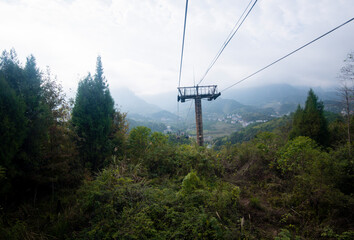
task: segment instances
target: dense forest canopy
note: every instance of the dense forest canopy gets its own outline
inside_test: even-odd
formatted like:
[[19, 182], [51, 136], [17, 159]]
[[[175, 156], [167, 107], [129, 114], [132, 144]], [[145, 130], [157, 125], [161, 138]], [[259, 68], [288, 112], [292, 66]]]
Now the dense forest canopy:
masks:
[[0, 239], [354, 239], [354, 161], [351, 151], [353, 130], [351, 104], [353, 97], [353, 78], [354, 70], [353, 53], [349, 54], [340, 75], [345, 84], [339, 91], [343, 96], [343, 108], [346, 114], [329, 118], [315, 92], [310, 88], [304, 109], [300, 105], [295, 113], [263, 123], [257, 123], [216, 141], [213, 148], [199, 147], [193, 139], [154, 131], [145, 126], [135, 126], [129, 130], [126, 114], [117, 110], [105, 78], [101, 57], [97, 58], [95, 74], [87, 74], [79, 83], [75, 99], [72, 103], [67, 99], [60, 85], [47, 68], [44, 72], [37, 67], [35, 56], [29, 56], [24, 65], [19, 61], [14, 50], [2, 52], [0, 62]]

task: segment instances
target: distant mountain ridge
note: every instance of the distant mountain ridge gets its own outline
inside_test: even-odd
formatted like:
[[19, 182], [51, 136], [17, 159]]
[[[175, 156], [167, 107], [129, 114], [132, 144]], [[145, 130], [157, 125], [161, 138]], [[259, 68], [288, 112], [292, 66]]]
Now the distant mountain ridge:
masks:
[[[249, 88], [237, 88], [231, 89], [221, 94], [221, 98], [226, 99], [233, 99], [241, 104], [260, 107], [264, 107], [271, 106], [269, 107], [279, 108], [283, 105], [291, 105], [296, 106], [305, 102], [310, 87], [303, 86], [301, 87], [293, 86], [289, 84], [271, 84], [262, 86]], [[176, 112], [177, 96], [177, 91], [178, 90], [154, 95], [146, 95], [141, 97], [146, 100], [146, 101], [168, 111], [172, 112]], [[313, 89], [320, 100], [334, 100], [338, 99], [336, 91], [332, 89], [324, 89], [318, 87]], [[180, 107], [185, 108], [186, 104], [180, 104]]]
[[159, 107], [153, 104], [151, 104], [147, 102], [141, 98], [137, 96], [136, 96], [134, 92], [127, 88], [121, 88], [117, 90], [116, 90], [111, 93], [113, 98], [114, 98], [116, 104], [119, 106], [120, 110], [124, 112], [137, 114], [144, 115], [149, 115], [163, 110]]
[[[273, 84], [269, 85], [261, 86], [258, 87], [237, 89], [232, 89], [222, 95], [225, 98], [233, 99], [247, 105], [264, 106], [271, 103], [292, 104], [303, 104], [305, 101], [310, 87], [297, 87], [287, 84]], [[338, 98], [335, 90], [331, 89], [327, 90], [320, 88], [313, 88], [314, 92], [318, 96], [320, 100], [334, 100]]]
[[[232, 89], [224, 93], [214, 101], [203, 101], [203, 113], [208, 114], [215, 114], [220, 115], [238, 112], [247, 113], [254, 112], [272, 115], [283, 115], [295, 111], [298, 104], [304, 104], [310, 87], [297, 87], [286, 84], [273, 84], [269, 85], [250, 88]], [[157, 94], [152, 96], [138, 96], [132, 91], [126, 88], [122, 88], [112, 92], [112, 95], [116, 102], [123, 112], [127, 112], [128, 116], [145, 121], [175, 121], [177, 118], [177, 91], [166, 93]], [[332, 89], [327, 90], [320, 88], [313, 88], [318, 98], [326, 103], [331, 102], [331, 109], [335, 106], [334, 102], [338, 100], [338, 94]], [[180, 116], [188, 115], [189, 111], [189, 118], [195, 115], [190, 113], [190, 109], [194, 110], [193, 102], [188, 102], [184, 103], [179, 103], [179, 112]]]
[[127, 117], [139, 121], [146, 121], [144, 122], [152, 121], [163, 122], [165, 123], [173, 121], [177, 119], [176, 115], [153, 104], [148, 103], [143, 99], [137, 96], [134, 92], [127, 88], [121, 88], [112, 92], [112, 96], [114, 99], [120, 110], [120, 111], [128, 113]]

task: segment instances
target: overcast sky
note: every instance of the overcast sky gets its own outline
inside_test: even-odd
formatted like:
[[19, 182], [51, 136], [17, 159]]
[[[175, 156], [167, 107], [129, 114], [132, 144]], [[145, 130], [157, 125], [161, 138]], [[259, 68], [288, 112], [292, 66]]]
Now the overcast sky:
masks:
[[[112, 91], [120, 87], [127, 87], [140, 95], [174, 91], [178, 84], [178, 76], [184, 16], [185, 0], [0, 0], [0, 50], [15, 49], [22, 63], [29, 54], [35, 55], [39, 68], [44, 69], [48, 65], [67, 91], [72, 88], [72, 94], [76, 92], [77, 82], [90, 72], [94, 73], [97, 55], [101, 55], [106, 77]], [[221, 90], [237, 81], [346, 21], [354, 17], [354, 0], [259, 0], [255, 7], [205, 79], [202, 84], [217, 84]], [[329, 87], [338, 84], [337, 76], [347, 53], [354, 51], [354, 21], [283, 61], [235, 87], [239, 88], [274, 83], [288, 83], [294, 85], [303, 85]], [[190, 86], [199, 81], [239, 17], [250, 0], [189, 0], [184, 60], [181, 86]]]

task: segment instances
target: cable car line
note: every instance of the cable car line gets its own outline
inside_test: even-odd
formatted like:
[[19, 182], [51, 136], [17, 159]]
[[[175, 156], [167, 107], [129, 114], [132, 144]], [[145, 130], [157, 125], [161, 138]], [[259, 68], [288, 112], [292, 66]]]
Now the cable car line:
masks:
[[182, 68], [183, 57], [184, 49], [185, 36], [186, 24], [187, 16], [188, 4], [188, 0], [186, 0], [185, 14], [184, 23], [183, 34], [182, 45], [181, 56], [179, 72], [179, 81], [178, 86], [180, 87], [181, 76]]
[[[179, 72], [178, 85], [179, 88], [180, 86], [181, 78], [182, 66], [183, 60], [184, 46], [185, 38], [186, 22], [187, 18], [188, 4], [188, 0], [186, 0], [185, 12], [184, 21], [183, 33], [182, 42], [181, 56]], [[179, 120], [180, 116], [179, 109], [179, 102], [177, 102], [177, 130], [179, 127]]]
[[322, 35], [309, 42], [293, 51], [286, 55], [269, 64], [266, 66], [251, 74], [226, 88], [219, 92], [223, 92], [240, 83], [248, 79], [262, 71], [277, 63], [293, 54], [302, 49], [313, 43], [331, 33], [338, 29], [354, 20], [354, 18], [352, 18], [347, 21], [329, 31]]
[[[253, 0], [251, 0], [242, 14], [234, 26], [232, 30], [228, 36], [218, 52], [207, 69], [205, 73], [197, 85], [198, 85], [203, 81], [210, 70], [214, 65], [226, 47], [231, 40], [239, 29], [248, 16], [250, 12], [251, 12], [258, 0], [256, 0], [248, 11], [246, 15], [245, 14]], [[243, 19], [241, 18], [245, 15], [245, 17]], [[241, 22], [239, 25], [238, 23], [241, 21]], [[237, 24], [239, 26], [236, 28]], [[241, 20], [242, 19], [242, 22]]]

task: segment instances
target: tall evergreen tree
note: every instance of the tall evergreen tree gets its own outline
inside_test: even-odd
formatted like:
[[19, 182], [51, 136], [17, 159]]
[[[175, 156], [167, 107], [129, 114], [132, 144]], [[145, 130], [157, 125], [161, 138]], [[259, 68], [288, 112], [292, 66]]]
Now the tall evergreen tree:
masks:
[[297, 110], [294, 115], [293, 122], [293, 128], [290, 134], [290, 138], [292, 139], [298, 136], [305, 136], [309, 137], [324, 146], [328, 146], [329, 134], [327, 121], [324, 116], [324, 107], [323, 102], [319, 101], [317, 96], [315, 94], [312, 89], [310, 89], [308, 95], [305, 105], [305, 107], [303, 110], [299, 105]]
[[26, 80], [23, 85], [22, 93], [26, 103], [26, 116], [29, 122], [28, 127], [28, 134], [23, 146], [24, 150], [27, 153], [26, 160], [30, 161], [30, 165], [39, 168], [42, 163], [38, 161], [41, 157], [41, 152], [42, 144], [45, 140], [47, 136], [49, 124], [50, 114], [49, 108], [45, 102], [43, 95], [42, 82], [42, 75], [39, 69], [36, 64], [36, 61], [33, 55], [30, 55], [27, 59], [26, 64], [24, 70]]
[[26, 131], [25, 107], [25, 103], [18, 97], [13, 89], [9, 85], [5, 80], [5, 79], [0, 72], [0, 141], [0, 166], [4, 167], [6, 172], [7, 178], [12, 179], [16, 174], [17, 170], [13, 162], [13, 159], [16, 154], [21, 146], [25, 137]]
[[301, 108], [300, 104], [299, 104], [296, 111], [295, 112], [293, 116], [293, 120], [292, 129], [289, 135], [290, 139], [292, 139], [296, 137], [301, 135], [301, 127], [303, 123], [303, 114], [304, 110]]
[[112, 148], [109, 137], [111, 131], [114, 114], [114, 102], [111, 96], [105, 79], [103, 75], [103, 70], [101, 58], [97, 57], [96, 72], [93, 78], [90, 74], [79, 83], [75, 103], [72, 114], [72, 122], [79, 139], [78, 142], [80, 154], [83, 161], [88, 164], [94, 169], [98, 169], [102, 167], [105, 159], [111, 152]]
[[[42, 147], [47, 135], [48, 129], [48, 119], [50, 114], [49, 109], [43, 98], [42, 83], [42, 77], [40, 72], [36, 65], [36, 59], [32, 56], [28, 57], [26, 63], [25, 68], [21, 66], [17, 58], [15, 50], [9, 52], [3, 51], [0, 60], [0, 68], [2, 97], [4, 110], [1, 115], [1, 122], [7, 124], [0, 127], [1, 137], [7, 143], [1, 144], [1, 148], [5, 148], [6, 154], [2, 157], [1, 162], [6, 161], [5, 168], [7, 168], [7, 183], [12, 184], [16, 184], [19, 191], [23, 188], [30, 189], [36, 184], [38, 179], [40, 166], [42, 165]], [[10, 148], [5, 147], [12, 142], [15, 143]]]

